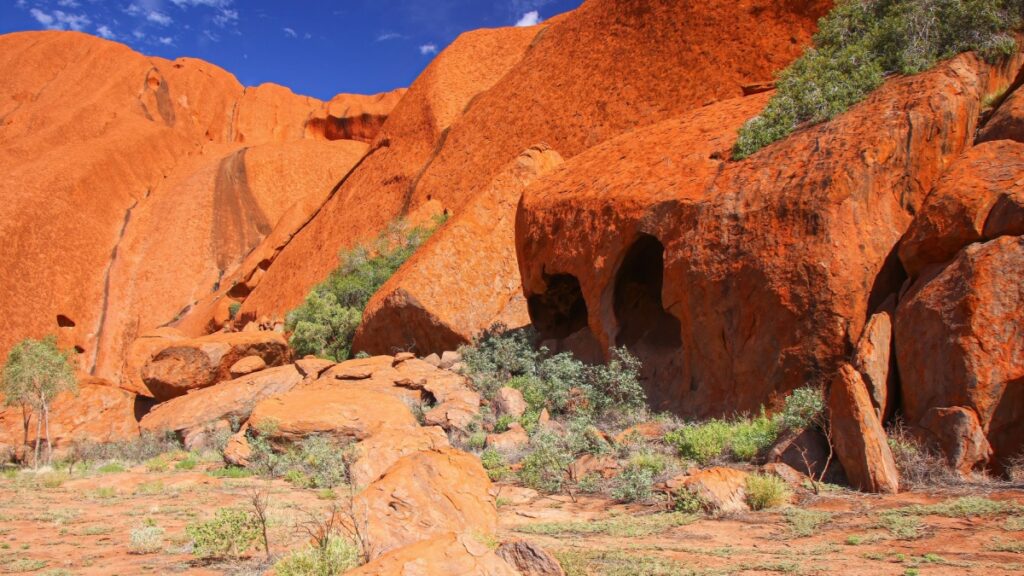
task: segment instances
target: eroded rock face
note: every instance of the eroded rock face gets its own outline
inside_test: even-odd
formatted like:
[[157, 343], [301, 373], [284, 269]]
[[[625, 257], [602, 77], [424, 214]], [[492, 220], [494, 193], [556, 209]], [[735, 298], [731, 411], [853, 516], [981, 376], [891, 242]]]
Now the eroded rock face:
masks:
[[[80, 368], [144, 394], [133, 377], [123, 378], [130, 347], [138, 336], [178, 319], [192, 305], [218, 289], [218, 280], [229, 279], [249, 252], [274, 232], [277, 222], [296, 223], [278, 236], [290, 237], [326, 199], [334, 185], [368, 148], [362, 141], [328, 140], [327, 133], [310, 129], [306, 121], [327, 104], [270, 84], [246, 90], [231, 74], [200, 60], [184, 58], [173, 61], [141, 55], [122, 45], [78, 32], [47, 31], [6, 34], [0, 41], [0, 123], [0, 167], [5, 175], [1, 188], [0, 229], [16, 249], [0, 251], [0, 272], [19, 281], [8, 285], [0, 312], [6, 320], [0, 339], [0, 357], [18, 340], [59, 331], [63, 344], [80, 349]], [[204, 333], [210, 319], [224, 320], [229, 303], [224, 301], [200, 323], [202, 330], [184, 329], [191, 337]], [[39, 266], [38, 262], [58, 260], [61, 266]]]
[[438, 231], [382, 287], [368, 303], [352, 349], [382, 354], [399, 345], [422, 354], [443, 352], [470, 343], [476, 334], [498, 321], [510, 328], [519, 328], [530, 323], [523, 295], [515, 252], [514, 235], [515, 211], [524, 188], [562, 163], [561, 156], [542, 145], [525, 151], [502, 170], [498, 177]]
[[268, 366], [279, 366], [289, 361], [291, 352], [283, 335], [273, 332], [244, 332], [240, 333], [217, 333], [190, 340], [174, 341], [158, 353], [142, 368], [142, 380], [155, 399], [166, 400], [183, 395], [192, 390], [203, 388], [232, 379], [230, 368], [243, 358], [256, 355]]
[[286, 365], [250, 374], [189, 393], [160, 404], [143, 417], [139, 424], [142, 430], [156, 433], [170, 431], [183, 436], [223, 420], [239, 425], [247, 421], [253, 409], [258, 402], [271, 396], [289, 391], [302, 381], [302, 377], [293, 365]]
[[484, 536], [494, 533], [497, 525], [497, 512], [492, 498], [489, 494], [490, 482], [480, 462], [476, 457], [454, 449], [443, 449], [431, 451], [421, 451], [404, 457], [391, 466], [384, 475], [356, 496], [354, 503], [356, 522], [365, 527], [364, 542], [371, 559], [377, 559], [392, 550], [451, 532], [475, 532]]
[[848, 364], [843, 364], [829, 390], [828, 405], [832, 441], [838, 458], [851, 485], [863, 491], [879, 493], [897, 493], [899, 489], [899, 474], [884, 430], [859, 372]]
[[673, 491], [687, 490], [698, 496], [705, 507], [709, 512], [720, 513], [730, 513], [748, 511], [749, 507], [746, 498], [746, 480], [749, 474], [739, 470], [723, 467], [714, 467], [703, 470], [698, 470], [684, 476], [668, 481], [668, 488]]
[[565, 576], [565, 572], [556, 558], [538, 545], [526, 540], [514, 540], [500, 545], [496, 551], [497, 555], [516, 568], [524, 576]]
[[1024, 212], [1012, 209], [1024, 203], [1024, 144], [1007, 140], [983, 143], [968, 150], [955, 161], [928, 196], [899, 246], [899, 257], [908, 273], [915, 278], [927, 267], [952, 261], [963, 246], [1005, 235], [1021, 235], [1024, 227], [1020, 219]]
[[933, 445], [938, 447], [946, 457], [949, 465], [963, 476], [968, 476], [977, 465], [987, 463], [993, 452], [976, 414], [973, 409], [960, 407], [931, 408], [919, 424], [926, 431]]
[[1006, 82], [1010, 68], [992, 69], [966, 54], [923, 74], [893, 80], [833, 122], [805, 129], [739, 162], [726, 162], [738, 127], [763, 107], [767, 94], [719, 102], [591, 148], [525, 191], [517, 219], [517, 251], [531, 318], [542, 335], [590, 355], [620, 344], [630, 348], [644, 362], [647, 392], [655, 407], [698, 418], [756, 409], [799, 386], [828, 383], [863, 332], [865, 321], [905, 280], [892, 252], [940, 174], [972, 141], [981, 97], [991, 86]]
[[979, 142], [1002, 140], [1013, 140], [1024, 143], [1024, 91], [1018, 88], [1009, 94], [980, 132], [978, 138]]
[[971, 244], [960, 251], [952, 261], [921, 276], [901, 300], [896, 316], [897, 355], [902, 385], [903, 410], [908, 424], [921, 427], [933, 408], [963, 407], [974, 412], [992, 447], [996, 470], [1001, 469], [1002, 462], [1018, 453], [1024, 445], [1024, 389], [1020, 384], [1024, 376], [1024, 333], [1020, 331], [1021, 312], [1024, 308], [1024, 238], [1006, 236], [988, 242]]

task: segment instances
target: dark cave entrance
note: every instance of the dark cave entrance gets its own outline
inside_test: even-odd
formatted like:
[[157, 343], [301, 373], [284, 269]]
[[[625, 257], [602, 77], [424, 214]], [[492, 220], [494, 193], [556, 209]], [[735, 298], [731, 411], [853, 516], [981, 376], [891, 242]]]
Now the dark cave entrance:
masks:
[[665, 310], [662, 300], [664, 269], [664, 246], [657, 238], [644, 234], [637, 239], [627, 252], [617, 274], [614, 287], [613, 307], [618, 329], [615, 341], [617, 346], [624, 346], [639, 358], [643, 364], [642, 378], [652, 408], [678, 411], [682, 393], [681, 371], [682, 361], [682, 346], [679, 320]]
[[527, 301], [529, 314], [543, 344], [553, 352], [569, 351], [582, 361], [590, 363], [599, 363], [603, 361], [603, 355], [599, 345], [589, 329], [587, 304], [584, 298], [579, 281], [575, 276], [567, 274], [557, 274], [547, 278], [547, 290], [540, 294], [531, 295]]

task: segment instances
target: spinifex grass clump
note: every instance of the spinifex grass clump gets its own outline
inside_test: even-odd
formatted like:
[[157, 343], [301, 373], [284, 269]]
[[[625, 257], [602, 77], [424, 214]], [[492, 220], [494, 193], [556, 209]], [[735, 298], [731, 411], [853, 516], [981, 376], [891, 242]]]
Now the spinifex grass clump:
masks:
[[1024, 0], [840, 0], [832, 11], [820, 21], [813, 46], [777, 77], [777, 91], [761, 115], [747, 122], [741, 130], [733, 152], [733, 159], [741, 159], [790, 134], [800, 125], [826, 121], [842, 113], [882, 84], [887, 73], [914, 74], [931, 68], [939, 61], [967, 51], [975, 51], [988, 60], [1012, 54], [1017, 46], [1009, 32], [1019, 27], [1024, 16]]
[[293, 333], [289, 343], [299, 356], [310, 354], [336, 361], [348, 359], [353, 338], [362, 318], [363, 310], [373, 295], [446, 219], [440, 216], [432, 225], [425, 227], [410, 227], [401, 222], [393, 223], [372, 242], [339, 252], [339, 265], [326, 280], [314, 288], [303, 304], [286, 316], [286, 328]]

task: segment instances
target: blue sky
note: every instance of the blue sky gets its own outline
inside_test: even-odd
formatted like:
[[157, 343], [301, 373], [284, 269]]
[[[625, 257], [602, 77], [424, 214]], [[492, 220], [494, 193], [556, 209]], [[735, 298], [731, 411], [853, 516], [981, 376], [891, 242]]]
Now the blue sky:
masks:
[[577, 7], [583, 0], [337, 0], [332, 2], [299, 0], [0, 0], [0, 33], [24, 30], [53, 29], [77, 30], [125, 43], [142, 53], [170, 58], [187, 56], [205, 59], [235, 74], [246, 86], [275, 81], [299, 93], [326, 99], [340, 92], [373, 93], [409, 85], [435, 55], [464, 31], [478, 28], [531, 24]]

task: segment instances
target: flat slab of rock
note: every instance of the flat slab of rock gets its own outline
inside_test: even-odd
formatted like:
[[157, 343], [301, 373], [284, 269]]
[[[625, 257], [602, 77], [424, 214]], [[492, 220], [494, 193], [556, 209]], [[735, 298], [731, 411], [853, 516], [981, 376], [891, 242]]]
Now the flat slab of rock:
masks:
[[266, 362], [260, 356], [248, 356], [241, 359], [235, 363], [229, 368], [229, 372], [233, 378], [237, 378], [241, 376], [262, 370], [266, 367]]
[[240, 424], [247, 420], [256, 404], [265, 398], [290, 391], [303, 379], [294, 365], [285, 365], [250, 374], [178, 397], [158, 405], [141, 420], [140, 426], [143, 431], [156, 432], [168, 431], [183, 434], [221, 420], [233, 420]]
[[293, 390], [287, 393], [266, 399], [257, 404], [253, 410], [249, 422], [250, 426], [262, 433], [269, 430], [269, 436], [275, 441], [292, 442], [313, 435], [326, 435], [341, 439], [363, 440], [386, 430], [401, 430], [410, 431], [418, 428], [419, 424], [406, 404], [393, 396], [383, 393], [337, 386], [327, 387], [314, 385]]
[[866, 492], [885, 493], [897, 493], [899, 489], [899, 475], [885, 432], [882, 427], [865, 385], [859, 373], [850, 364], [844, 364], [834, 380], [829, 393], [828, 404], [833, 441], [838, 458], [842, 464], [851, 485]]

